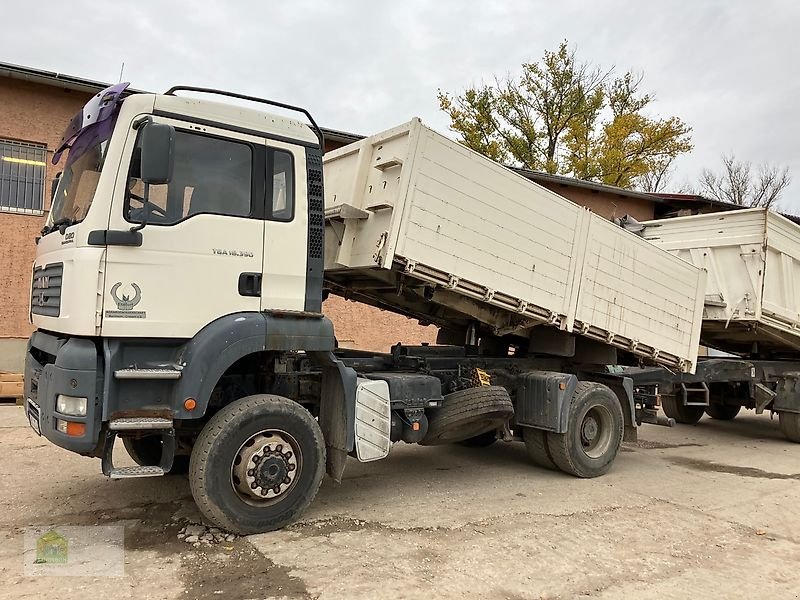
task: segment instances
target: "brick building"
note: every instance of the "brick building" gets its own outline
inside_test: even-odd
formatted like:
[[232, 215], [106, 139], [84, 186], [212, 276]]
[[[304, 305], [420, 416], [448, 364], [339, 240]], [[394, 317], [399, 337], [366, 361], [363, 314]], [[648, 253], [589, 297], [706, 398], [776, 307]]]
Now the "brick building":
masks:
[[[108, 86], [104, 83], [0, 62], [0, 226], [0, 370], [21, 371], [26, 340], [32, 329], [28, 319], [31, 266], [35, 255], [35, 240], [45, 222], [50, 202], [50, 184], [60, 167], [51, 164], [53, 152], [72, 116], [98, 91]], [[435, 341], [437, 330], [434, 326], [423, 327], [417, 321], [332, 296], [325, 303], [324, 310], [335, 323], [337, 336], [342, 346], [384, 351], [396, 342], [415, 343]], [[676, 212], [670, 199], [555, 175], [519, 169], [520, 174], [577, 203], [588, 207], [601, 216], [612, 218], [629, 214], [640, 221]], [[362, 136], [326, 129], [326, 151], [358, 140]], [[703, 210], [719, 210], [719, 207], [702, 205]], [[702, 207], [700, 203], [688, 203], [689, 208]]]

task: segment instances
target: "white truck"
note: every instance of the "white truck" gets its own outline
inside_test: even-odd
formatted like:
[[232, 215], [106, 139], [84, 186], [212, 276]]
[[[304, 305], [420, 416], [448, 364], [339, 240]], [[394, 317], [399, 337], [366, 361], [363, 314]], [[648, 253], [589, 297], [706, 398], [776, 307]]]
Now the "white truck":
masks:
[[[694, 371], [700, 328], [705, 272], [422, 126], [418, 120], [329, 153], [322, 162], [322, 133], [305, 109], [217, 90], [176, 86], [163, 95], [124, 94], [126, 83], [99, 92], [73, 119], [53, 160], [69, 150], [32, 269], [31, 316], [36, 328], [29, 342], [25, 372], [26, 409], [32, 428], [58, 446], [101, 460], [102, 473], [113, 478], [154, 476], [188, 470], [192, 493], [206, 519], [233, 532], [248, 533], [278, 529], [295, 519], [313, 500], [325, 472], [340, 481], [348, 458], [366, 462], [386, 458], [393, 443], [489, 445], [496, 440], [523, 440], [534, 463], [585, 478], [606, 473], [624, 438], [635, 439], [637, 424], [655, 417], [635, 404], [631, 379], [611, 372], [605, 366], [642, 361], [686, 373]], [[394, 346], [387, 354], [338, 349], [332, 324], [322, 313], [323, 297], [332, 292], [440, 326], [440, 346]], [[311, 124], [257, 110], [177, 94], [189, 91], [258, 102], [303, 114]], [[119, 437], [138, 467], [115, 467], [111, 450]]]

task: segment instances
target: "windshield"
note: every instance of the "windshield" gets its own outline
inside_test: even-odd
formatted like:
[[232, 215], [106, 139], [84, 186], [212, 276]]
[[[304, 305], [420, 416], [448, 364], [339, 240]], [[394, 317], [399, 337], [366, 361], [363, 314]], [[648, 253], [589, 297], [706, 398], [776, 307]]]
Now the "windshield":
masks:
[[86, 217], [97, 187], [108, 141], [104, 140], [88, 149], [65, 168], [59, 182], [53, 202], [51, 215], [53, 224], [60, 223], [74, 224], [81, 221]]
[[42, 231], [43, 236], [59, 228], [63, 231], [65, 227], [82, 221], [87, 215], [96, 191], [109, 139], [113, 131], [123, 94], [129, 83], [120, 83], [103, 90], [91, 98], [70, 122], [53, 156], [52, 164], [58, 164], [64, 152], [69, 151], [69, 153], [54, 196], [50, 216], [50, 223]]

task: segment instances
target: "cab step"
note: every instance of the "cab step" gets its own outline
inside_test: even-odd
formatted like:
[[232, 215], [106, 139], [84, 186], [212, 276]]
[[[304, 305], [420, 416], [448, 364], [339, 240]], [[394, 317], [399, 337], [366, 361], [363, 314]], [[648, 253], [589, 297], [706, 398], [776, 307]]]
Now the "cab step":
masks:
[[154, 417], [127, 417], [117, 419], [110, 421], [108, 426], [110, 430], [119, 431], [145, 430], [164, 429], [173, 429], [173, 422], [171, 419]]
[[159, 466], [140, 466], [136, 466], [118, 467], [112, 468], [108, 476], [112, 479], [118, 479], [135, 478], [161, 476], [165, 475], [165, 472], [163, 468]]
[[162, 380], [173, 380], [180, 379], [181, 375], [181, 371], [176, 369], [160, 368], [128, 368], [116, 370], [114, 374], [116, 379]]

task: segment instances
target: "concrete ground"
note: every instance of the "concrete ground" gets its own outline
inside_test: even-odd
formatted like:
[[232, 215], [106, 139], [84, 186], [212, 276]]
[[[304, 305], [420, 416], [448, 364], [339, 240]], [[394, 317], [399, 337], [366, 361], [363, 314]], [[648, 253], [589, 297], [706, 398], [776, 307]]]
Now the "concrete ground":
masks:
[[[580, 480], [529, 465], [523, 445], [498, 443], [484, 450], [456, 447], [424, 448], [398, 444], [386, 461], [363, 465], [351, 462], [342, 485], [326, 480], [314, 504], [296, 525], [284, 531], [196, 547], [177, 538], [182, 526], [200, 520], [183, 477], [111, 481], [99, 474], [99, 461], [76, 456], [51, 445], [28, 429], [20, 407], [2, 406], [0, 418], [0, 598], [157, 598], [461, 598], [800, 598], [800, 447], [784, 441], [776, 421], [746, 413], [728, 424], [704, 419], [698, 426], [642, 427], [638, 445], [626, 445], [609, 474], [596, 480]], [[23, 575], [23, 533], [28, 526], [125, 525], [125, 577], [27, 577]]]

